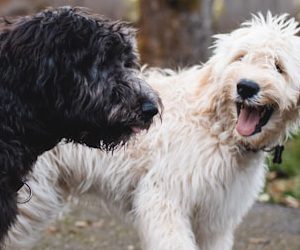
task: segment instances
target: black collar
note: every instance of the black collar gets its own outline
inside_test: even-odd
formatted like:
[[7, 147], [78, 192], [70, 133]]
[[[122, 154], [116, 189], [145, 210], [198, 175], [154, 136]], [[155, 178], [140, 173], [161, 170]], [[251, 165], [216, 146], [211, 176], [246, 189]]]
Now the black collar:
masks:
[[261, 150], [265, 152], [271, 153], [269, 152], [274, 152], [273, 159], [273, 163], [277, 164], [281, 164], [282, 162], [282, 154], [284, 150], [284, 146], [282, 145], [276, 145], [275, 147], [271, 148], [263, 147], [259, 149], [255, 149], [248, 147], [245, 144], [244, 147], [247, 152], [248, 151], [255, 153]]
[[275, 145], [274, 152], [273, 163], [281, 164], [282, 162], [282, 154], [284, 150], [284, 146], [282, 145], [277, 145], [276, 147]]

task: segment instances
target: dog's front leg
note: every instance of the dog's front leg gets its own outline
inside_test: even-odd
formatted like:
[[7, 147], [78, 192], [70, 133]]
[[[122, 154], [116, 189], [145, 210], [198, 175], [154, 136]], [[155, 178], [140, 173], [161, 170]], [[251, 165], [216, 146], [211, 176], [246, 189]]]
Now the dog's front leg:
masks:
[[229, 226], [226, 231], [221, 232], [217, 232], [212, 230], [202, 230], [201, 233], [196, 231], [196, 238], [201, 250], [231, 250], [233, 246], [233, 231]]
[[215, 236], [215, 238], [213, 242], [212, 243], [211, 247], [208, 249], [215, 250], [231, 250], [233, 246], [233, 232], [229, 229], [228, 231], [221, 233]]
[[0, 189], [1, 196], [0, 203], [0, 213], [1, 217], [0, 222], [0, 249], [4, 248], [2, 243], [9, 229], [13, 224], [16, 219], [17, 213], [17, 194], [15, 191], [11, 190], [11, 186], [6, 182], [9, 182], [5, 180], [1, 180]]
[[[17, 208], [17, 195], [18, 191], [22, 186], [22, 177], [27, 170], [24, 161], [29, 161], [30, 157], [25, 158], [26, 152], [23, 146], [19, 143], [17, 139], [10, 135], [5, 135], [9, 138], [9, 142], [6, 142], [0, 139], [0, 249], [2, 249], [4, 240], [9, 230], [12, 226], [16, 220], [18, 211]], [[4, 134], [5, 130], [1, 130], [0, 133]]]
[[196, 244], [189, 217], [188, 212], [174, 195], [174, 189], [170, 195], [168, 188], [165, 186], [165, 182], [159, 182], [154, 180], [150, 177], [141, 182], [136, 191], [134, 203], [134, 207], [135, 225], [140, 235], [142, 243], [142, 250], [199, 250]]

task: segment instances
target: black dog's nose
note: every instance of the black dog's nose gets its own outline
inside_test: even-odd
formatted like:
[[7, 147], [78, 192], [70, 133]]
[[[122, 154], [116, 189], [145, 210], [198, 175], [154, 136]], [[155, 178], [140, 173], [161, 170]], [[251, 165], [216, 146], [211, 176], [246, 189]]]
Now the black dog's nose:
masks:
[[142, 104], [142, 114], [145, 121], [148, 121], [154, 117], [152, 116], [154, 116], [158, 113], [158, 109], [156, 105], [151, 102], [146, 102]]
[[237, 93], [244, 99], [250, 98], [252, 97], [259, 92], [259, 86], [256, 82], [246, 79], [242, 79], [238, 82], [237, 87]]

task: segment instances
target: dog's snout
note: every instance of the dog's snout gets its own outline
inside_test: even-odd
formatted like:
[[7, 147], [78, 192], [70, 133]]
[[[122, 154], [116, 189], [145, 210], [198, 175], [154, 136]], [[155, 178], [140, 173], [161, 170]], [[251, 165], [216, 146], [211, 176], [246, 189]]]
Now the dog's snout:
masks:
[[242, 79], [238, 82], [237, 87], [237, 92], [241, 98], [245, 99], [253, 97], [253, 96], [259, 92], [259, 86], [256, 82], [246, 79]]
[[148, 121], [152, 119], [158, 112], [158, 108], [154, 103], [150, 102], [146, 102], [142, 104], [142, 114], [145, 121]]

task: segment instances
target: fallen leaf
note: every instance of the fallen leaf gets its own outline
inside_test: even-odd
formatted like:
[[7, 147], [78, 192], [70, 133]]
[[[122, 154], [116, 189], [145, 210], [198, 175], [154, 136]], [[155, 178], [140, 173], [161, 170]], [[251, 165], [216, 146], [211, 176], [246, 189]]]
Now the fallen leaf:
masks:
[[55, 234], [59, 232], [59, 228], [55, 226], [49, 226], [47, 230], [47, 233], [51, 234]]
[[259, 195], [258, 200], [261, 202], [269, 202], [271, 198], [269, 194], [267, 193], [261, 193], [263, 194]]
[[286, 196], [282, 199], [282, 203], [290, 207], [295, 208], [300, 208], [300, 202], [295, 198], [291, 196]]
[[75, 224], [76, 227], [79, 228], [84, 228], [88, 227], [91, 223], [88, 221], [76, 221]]

